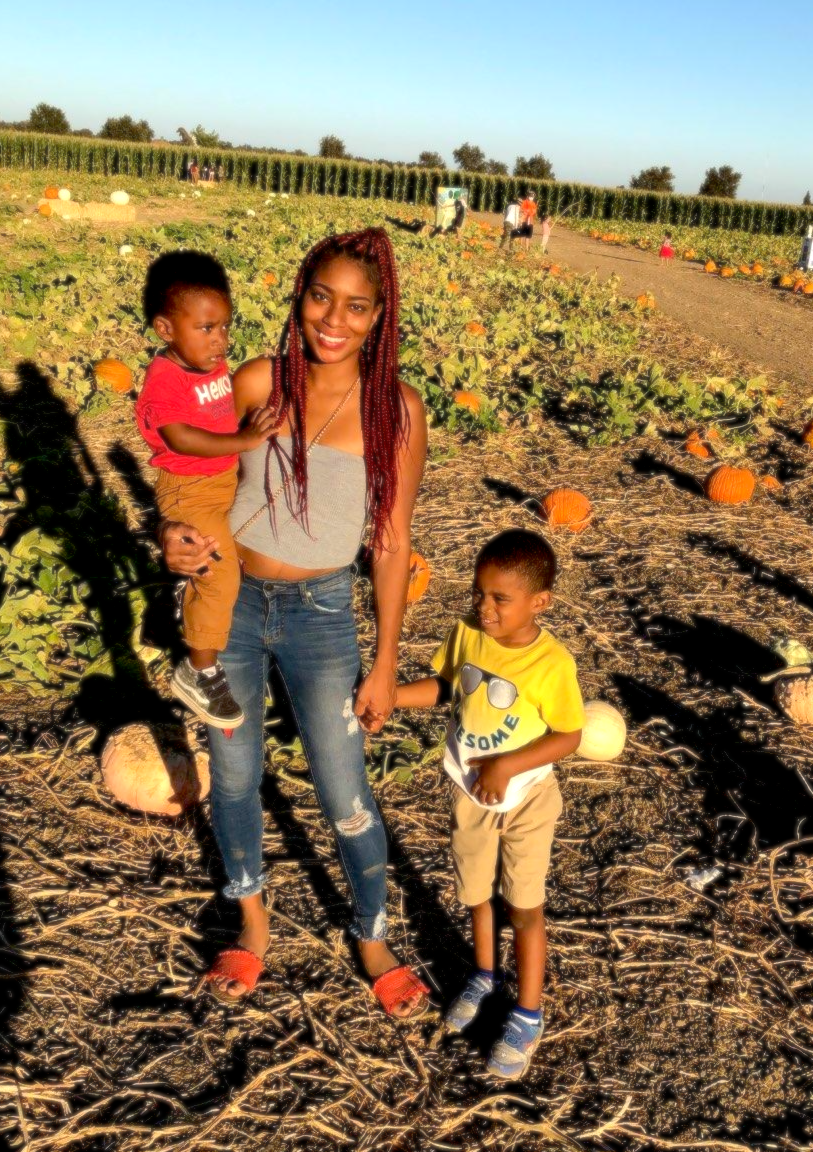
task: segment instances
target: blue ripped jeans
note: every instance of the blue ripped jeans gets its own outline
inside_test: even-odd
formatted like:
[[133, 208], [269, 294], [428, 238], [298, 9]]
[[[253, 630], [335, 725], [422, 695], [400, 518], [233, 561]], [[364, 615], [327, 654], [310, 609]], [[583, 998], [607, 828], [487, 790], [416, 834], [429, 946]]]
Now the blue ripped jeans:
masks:
[[316, 794], [324, 814], [334, 830], [340, 859], [352, 894], [355, 915], [352, 933], [362, 940], [384, 939], [386, 931], [386, 834], [365, 773], [364, 736], [353, 713], [354, 689], [361, 669], [351, 600], [351, 569], [344, 569], [301, 582], [267, 581], [249, 576], [243, 578], [226, 649], [220, 656], [233, 694], [245, 712], [245, 722], [228, 738], [210, 727], [212, 821], [228, 880], [224, 895], [237, 900], [262, 891], [262, 814], [260, 788], [264, 770], [264, 730], [266, 690], [270, 664], [274, 661], [285, 685], [307, 757]]

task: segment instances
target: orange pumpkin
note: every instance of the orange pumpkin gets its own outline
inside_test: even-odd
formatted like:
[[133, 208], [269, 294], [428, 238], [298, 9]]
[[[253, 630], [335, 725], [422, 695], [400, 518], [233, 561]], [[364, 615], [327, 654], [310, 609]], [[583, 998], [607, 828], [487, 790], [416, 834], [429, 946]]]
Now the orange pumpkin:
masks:
[[454, 400], [456, 404], [469, 410], [476, 414], [480, 411], [481, 401], [477, 395], [469, 391], [459, 390], [454, 393]]
[[813, 281], [808, 281], [804, 286], [802, 290], [804, 295], [813, 295]]
[[56, 186], [49, 186], [45, 188], [43, 195], [47, 199], [58, 199], [59, 195], [59, 188]]
[[778, 286], [782, 288], [792, 288], [794, 284], [793, 278], [788, 274], [783, 274], [779, 279]]
[[760, 276], [764, 275], [764, 270], [763, 266], [760, 262], [756, 261], [752, 265], [751, 270], [751, 274], [755, 276]]
[[745, 276], [751, 276], [751, 267], [745, 264], [741, 264], [738, 269], [739, 273]]
[[555, 263], [550, 265], [548, 270], [551, 276], [556, 276], [561, 273], [561, 269], [559, 265]]
[[803, 430], [802, 437], [803, 442], [810, 445], [813, 445], [813, 420], [810, 420], [805, 426]]
[[482, 336], [486, 334], [486, 328], [481, 324], [475, 321], [471, 321], [466, 324], [466, 332], [474, 336]]
[[466, 260], [470, 260], [473, 258], [473, 254], [471, 250], [467, 250], [462, 253], [462, 259]]
[[588, 498], [579, 491], [563, 487], [551, 491], [541, 501], [540, 516], [552, 527], [564, 526], [574, 533], [582, 532], [592, 520], [593, 508]]
[[111, 358], [106, 358], [94, 364], [94, 375], [97, 385], [110, 387], [114, 392], [124, 394], [130, 392], [132, 388], [132, 373], [128, 366], [119, 360]]
[[655, 308], [655, 296], [651, 293], [641, 293], [636, 298], [636, 305], [638, 309], [645, 310], [651, 310]]
[[725, 278], [729, 278], [734, 276], [735, 272], [734, 268], [730, 266], [725, 266], [721, 268], [720, 273], [721, 277]]
[[722, 464], [713, 469], [705, 479], [704, 490], [707, 497], [710, 501], [730, 504], [740, 504], [749, 501], [755, 489], [755, 477], [749, 469], [732, 467], [728, 465]]
[[52, 208], [50, 203], [45, 202], [38, 205], [38, 213], [45, 217], [50, 217], [52, 214]]
[[263, 278], [263, 284], [267, 287], [273, 286], [278, 283], [278, 279], [276, 275], [272, 272], [267, 272]]
[[427, 590], [431, 577], [431, 571], [427, 562], [419, 553], [413, 551], [410, 556], [409, 581], [407, 593], [407, 603], [411, 604], [420, 600]]
[[767, 474], [760, 477], [760, 482], [765, 489], [771, 491], [781, 491], [783, 487], [782, 483], [772, 475]]
[[712, 452], [706, 445], [701, 438], [699, 432], [693, 430], [687, 438], [684, 447], [687, 452], [701, 458], [706, 459], [712, 457]]
[[452, 294], [459, 294], [461, 289], [459, 283], [454, 281], [449, 281], [446, 286], [447, 291]]
[[704, 266], [704, 271], [707, 273], [715, 273], [717, 270], [717, 265], [713, 260], [709, 259]]
[[690, 261], [696, 259], [696, 252], [694, 248], [690, 248], [685, 250], [683, 254], [683, 258]]

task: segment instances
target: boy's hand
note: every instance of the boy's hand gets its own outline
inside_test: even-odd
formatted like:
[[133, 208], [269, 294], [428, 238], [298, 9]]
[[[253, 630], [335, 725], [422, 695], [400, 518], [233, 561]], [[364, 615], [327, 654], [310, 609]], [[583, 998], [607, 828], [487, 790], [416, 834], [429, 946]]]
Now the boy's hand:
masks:
[[500, 803], [504, 800], [507, 786], [512, 776], [510, 766], [506, 764], [505, 757], [498, 756], [475, 757], [466, 761], [467, 766], [474, 769], [478, 772], [478, 776], [471, 789], [473, 797], [485, 806]]
[[276, 427], [275, 416], [268, 407], [250, 409], [237, 435], [243, 451], [257, 447], [270, 438]]

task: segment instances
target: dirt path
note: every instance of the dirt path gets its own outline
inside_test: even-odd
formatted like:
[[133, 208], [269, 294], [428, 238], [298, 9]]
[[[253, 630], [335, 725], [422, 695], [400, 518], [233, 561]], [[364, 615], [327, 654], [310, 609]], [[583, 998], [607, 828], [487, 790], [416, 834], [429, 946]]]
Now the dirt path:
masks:
[[[547, 254], [581, 273], [596, 272], [602, 280], [618, 274], [624, 295], [654, 292], [659, 310], [677, 322], [750, 363], [808, 395], [813, 383], [813, 367], [810, 362], [810, 347], [813, 334], [813, 312], [808, 301], [801, 301], [763, 285], [726, 281], [705, 274], [700, 265], [676, 259], [672, 267], [662, 267], [656, 255], [632, 248], [605, 245], [560, 224], [554, 228]], [[498, 214], [475, 214], [490, 223], [502, 224]]]

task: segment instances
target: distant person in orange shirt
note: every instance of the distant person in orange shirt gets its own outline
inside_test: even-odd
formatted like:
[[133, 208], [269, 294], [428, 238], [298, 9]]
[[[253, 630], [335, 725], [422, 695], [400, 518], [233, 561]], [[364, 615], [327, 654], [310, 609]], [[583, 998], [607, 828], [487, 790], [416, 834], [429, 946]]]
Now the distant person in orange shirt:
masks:
[[525, 251], [529, 251], [532, 237], [537, 208], [535, 193], [530, 191], [520, 205], [521, 223], [520, 229], [522, 246]]

